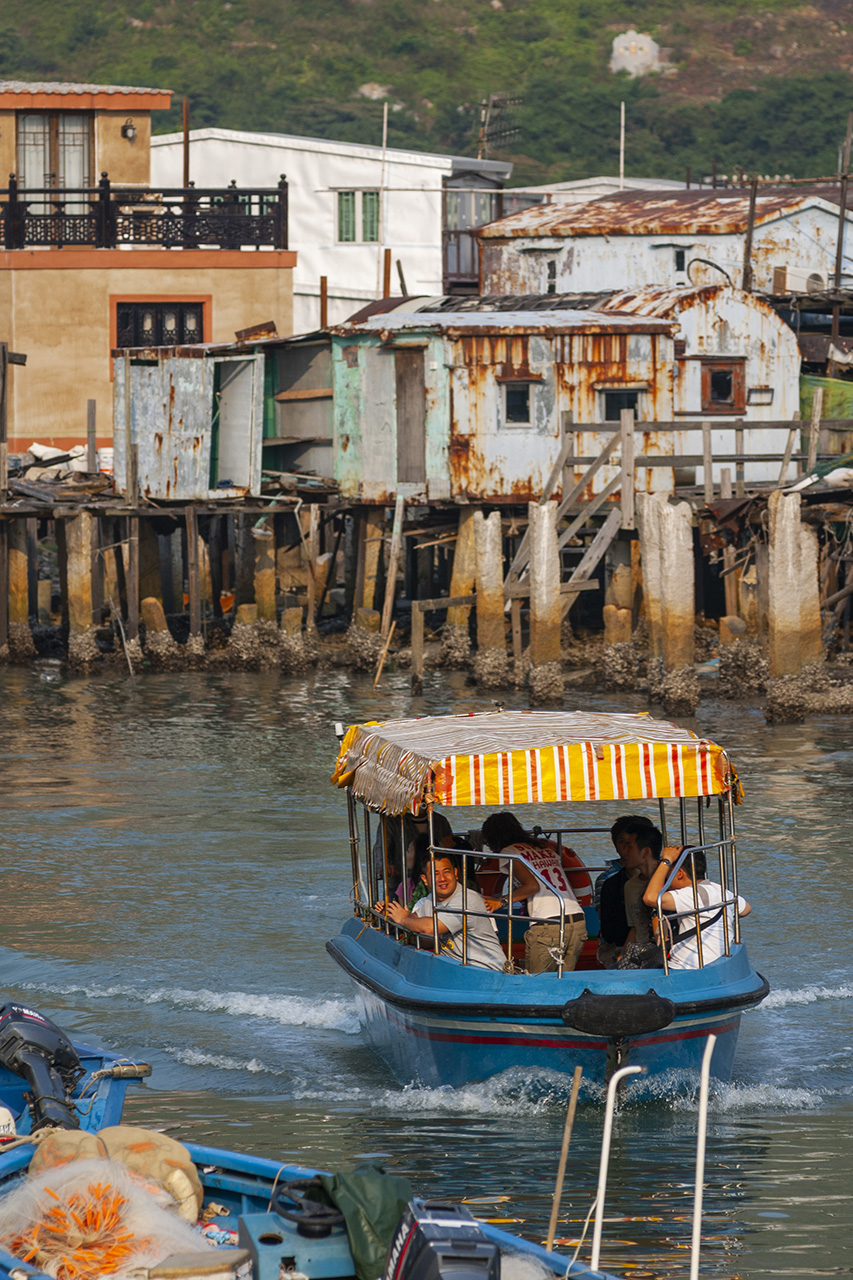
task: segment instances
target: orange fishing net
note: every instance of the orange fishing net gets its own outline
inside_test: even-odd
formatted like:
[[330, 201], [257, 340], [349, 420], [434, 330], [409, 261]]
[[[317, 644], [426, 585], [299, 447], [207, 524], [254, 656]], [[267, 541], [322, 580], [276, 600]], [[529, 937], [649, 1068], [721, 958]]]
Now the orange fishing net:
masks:
[[59, 1280], [96, 1280], [100, 1275], [117, 1273], [135, 1256], [149, 1251], [152, 1243], [148, 1238], [136, 1236], [126, 1225], [123, 1212], [129, 1202], [128, 1197], [115, 1190], [110, 1183], [90, 1182], [85, 1190], [69, 1191], [62, 1197], [46, 1185], [43, 1193], [54, 1202], [43, 1210], [42, 1219], [7, 1240], [10, 1251], [26, 1262], [32, 1262]]

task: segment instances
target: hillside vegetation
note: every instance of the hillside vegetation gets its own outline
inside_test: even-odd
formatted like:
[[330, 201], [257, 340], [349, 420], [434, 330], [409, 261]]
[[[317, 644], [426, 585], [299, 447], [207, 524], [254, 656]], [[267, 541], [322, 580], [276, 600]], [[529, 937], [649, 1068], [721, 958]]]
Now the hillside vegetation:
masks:
[[[835, 173], [848, 113], [853, 107], [853, 2], [828, 0], [808, 6], [791, 0], [705, 0], [701, 3], [655, 0], [118, 0], [32, 0], [24, 7], [0, 0], [0, 78], [83, 80], [172, 88], [174, 108], [154, 118], [158, 132], [179, 127], [181, 97], [190, 97], [193, 128], [209, 125], [379, 142], [383, 96], [390, 102], [389, 144], [475, 155], [480, 98], [500, 91], [524, 98], [512, 115], [518, 134], [489, 150], [490, 155], [515, 161], [515, 181], [547, 182], [614, 171], [618, 163], [619, 101], [626, 100], [628, 174], [683, 177], [688, 165], [694, 178], [718, 170], [813, 176]], [[662, 72], [634, 80], [607, 69], [613, 36], [632, 27], [647, 32], [660, 44], [666, 60]]]

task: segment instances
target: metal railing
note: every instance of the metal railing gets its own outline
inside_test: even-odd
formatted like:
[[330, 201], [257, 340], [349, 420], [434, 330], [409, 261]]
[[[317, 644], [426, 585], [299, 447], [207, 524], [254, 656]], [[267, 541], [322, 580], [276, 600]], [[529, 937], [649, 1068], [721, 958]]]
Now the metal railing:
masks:
[[[438, 911], [462, 917], [461, 964], [470, 964], [468, 949], [468, 919], [472, 917], [507, 921], [507, 936], [505, 951], [508, 961], [512, 961], [513, 927], [522, 926], [525, 933], [535, 923], [542, 922], [538, 918], [524, 917], [513, 918], [514, 906], [512, 876], [508, 874], [509, 886], [506, 896], [507, 900], [506, 917], [501, 913], [477, 911], [468, 906], [468, 893], [475, 891], [468, 886], [469, 869], [476, 871], [476, 867], [485, 856], [482, 852], [438, 846], [430, 847], [430, 859], [449, 857], [462, 862], [462, 872], [459, 878], [459, 886], [462, 892], [462, 908], [448, 907], [438, 900], [434, 880], [431, 876], [430, 891], [433, 921], [433, 936], [429, 947], [436, 955], [443, 950], [438, 927]], [[563, 975], [562, 955], [565, 943], [566, 907], [564, 896], [540, 874], [521, 854], [500, 853], [501, 860], [528, 867], [542, 889], [556, 899], [557, 914], [547, 919], [554, 923], [559, 918], [560, 929], [558, 945], [560, 957], [557, 963], [558, 977]], [[404, 925], [399, 925], [390, 920], [385, 912], [376, 908], [374, 902], [362, 900], [358, 904], [365, 914], [388, 933], [398, 938], [408, 932]], [[368, 859], [368, 882], [378, 888], [379, 880], [371, 874], [372, 853]], [[383, 884], [387, 888], [388, 867], [386, 846]], [[422, 935], [416, 935], [415, 942], [418, 949], [424, 949]], [[366, 834], [369, 834], [369, 823], [366, 819]]]
[[[654, 910], [658, 925], [658, 936], [662, 944], [664, 974], [669, 974], [671, 950], [691, 939], [679, 939], [678, 934], [672, 935], [672, 949], [666, 945], [667, 931], [671, 932], [671, 922], [689, 919], [696, 931], [694, 935], [696, 946], [697, 968], [706, 967], [702, 941], [703, 925], [719, 913], [723, 936], [723, 954], [727, 957], [731, 955], [731, 943], [740, 944], [740, 918], [738, 912], [738, 892], [734, 837], [725, 837], [707, 844], [684, 847], [672, 867], [657, 897]], [[704, 906], [699, 901], [699, 889], [704, 881], [696, 879], [695, 854], [704, 853], [707, 863], [715, 851], [718, 859], [721, 895], [719, 900]], [[683, 911], [663, 911], [662, 897], [670, 891], [675, 876], [689, 859], [693, 896], [693, 906]], [[731, 877], [726, 863], [731, 860]], [[730, 924], [730, 908], [734, 922]], [[729, 879], [733, 882], [729, 891]]]
[[0, 241], [5, 249], [72, 246], [99, 248], [137, 247], [241, 249], [245, 247], [288, 249], [288, 186], [283, 176], [276, 188], [243, 190], [233, 185], [227, 188], [184, 188], [151, 190], [143, 188], [113, 187], [104, 172], [97, 187], [21, 189], [14, 174], [10, 176], [8, 188], [0, 188]]

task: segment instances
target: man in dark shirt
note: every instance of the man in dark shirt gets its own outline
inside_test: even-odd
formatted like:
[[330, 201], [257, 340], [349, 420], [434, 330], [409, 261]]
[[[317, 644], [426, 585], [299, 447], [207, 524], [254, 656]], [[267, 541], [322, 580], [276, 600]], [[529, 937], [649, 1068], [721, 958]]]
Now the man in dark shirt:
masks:
[[638, 870], [642, 855], [638, 837], [654, 825], [649, 819], [639, 815], [626, 815], [616, 820], [611, 829], [611, 839], [619, 857], [620, 867], [602, 882], [598, 909], [600, 925], [600, 939], [597, 955], [598, 963], [607, 968], [614, 965], [622, 947], [626, 942], [630, 926], [626, 915], [624, 894], [625, 884]]

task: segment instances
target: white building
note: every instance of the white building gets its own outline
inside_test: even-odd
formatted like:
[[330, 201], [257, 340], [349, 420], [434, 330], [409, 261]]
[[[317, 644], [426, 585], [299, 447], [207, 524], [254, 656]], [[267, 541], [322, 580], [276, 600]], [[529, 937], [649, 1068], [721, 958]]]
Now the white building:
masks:
[[[540, 205], [504, 218], [481, 230], [482, 292], [486, 295], [576, 292], [715, 284], [741, 285], [750, 198], [744, 190], [706, 189], [665, 192], [620, 192], [573, 207], [560, 202]], [[806, 192], [790, 190], [757, 196], [751, 255], [753, 289], [770, 293], [803, 292], [826, 288], [833, 280], [838, 227], [837, 190], [828, 188]], [[842, 260], [846, 283], [853, 275], [849, 249]]]
[[[412, 294], [439, 294], [449, 291], [478, 291], [477, 241], [470, 230], [500, 215], [511, 199], [502, 208], [500, 189], [511, 173], [510, 163], [439, 155], [339, 141], [218, 129], [203, 129], [190, 132], [190, 178], [197, 188], [223, 187], [236, 180], [237, 189], [274, 188], [285, 174], [289, 190], [289, 248], [298, 254], [294, 277], [294, 333], [309, 332], [320, 325], [320, 277], [328, 278], [328, 323], [337, 324], [382, 294], [384, 249], [391, 248], [393, 293], [405, 291]], [[183, 181], [183, 135], [178, 132], [151, 138], [152, 185], [179, 187]]]

